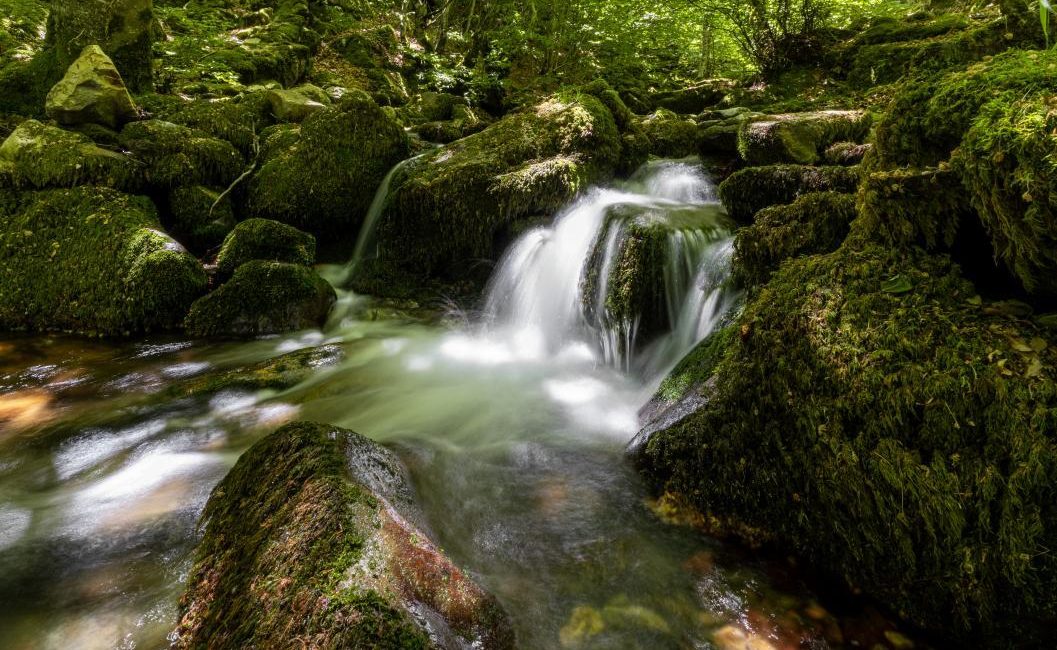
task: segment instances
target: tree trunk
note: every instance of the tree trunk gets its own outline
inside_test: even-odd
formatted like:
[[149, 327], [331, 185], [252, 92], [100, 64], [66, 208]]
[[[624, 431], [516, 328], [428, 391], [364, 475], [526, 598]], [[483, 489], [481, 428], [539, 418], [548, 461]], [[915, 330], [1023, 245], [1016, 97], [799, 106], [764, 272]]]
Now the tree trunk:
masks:
[[94, 44], [99, 45], [114, 62], [127, 86], [134, 91], [149, 90], [152, 86], [152, 59], [153, 13], [152, 0], [51, 0], [47, 41], [55, 49], [57, 62], [61, 73], [77, 58], [85, 47]]

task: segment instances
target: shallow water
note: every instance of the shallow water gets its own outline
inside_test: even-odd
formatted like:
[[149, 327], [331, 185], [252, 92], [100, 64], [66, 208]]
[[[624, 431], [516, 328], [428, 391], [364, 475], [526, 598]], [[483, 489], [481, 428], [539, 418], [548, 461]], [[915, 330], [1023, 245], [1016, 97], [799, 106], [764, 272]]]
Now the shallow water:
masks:
[[[589, 320], [580, 312], [576, 263], [560, 275], [546, 262], [549, 245], [569, 253], [561, 232], [579, 233], [581, 264], [587, 264], [586, 233], [568, 219], [591, 217], [596, 240], [604, 230], [591, 201], [613, 201], [614, 195], [593, 195], [559, 215], [555, 227], [526, 234], [499, 270], [484, 312], [427, 326], [408, 319], [366, 320], [368, 301], [348, 294], [326, 332], [305, 332], [246, 343], [193, 343], [170, 339], [118, 345], [59, 337], [10, 338], [0, 345], [0, 648], [164, 648], [189, 567], [200, 513], [210, 490], [249, 445], [284, 422], [304, 418], [348, 427], [394, 447], [406, 461], [432, 532], [446, 551], [494, 592], [510, 614], [522, 648], [702, 648], [740, 641], [760, 650], [880, 642], [891, 625], [874, 613], [837, 600], [838, 619], [807, 589], [787, 562], [760, 559], [662, 519], [650, 509], [647, 492], [623, 458], [623, 448], [640, 427], [638, 413], [667, 369], [735, 302], [715, 280], [725, 272], [725, 261], [706, 278], [672, 280], [673, 332], [650, 346], [631, 341], [620, 359], [608, 352], [611, 322]], [[343, 347], [344, 361], [317, 369], [309, 380], [285, 392], [227, 392], [203, 398], [175, 397], [165, 389], [191, 377], [252, 364], [275, 355], [327, 343]], [[675, 175], [665, 187], [649, 186], [655, 175], [622, 190], [621, 201], [647, 194], [684, 219], [687, 205], [708, 206], [700, 181]], [[712, 210], [704, 208], [672, 242], [684, 247], [688, 233], [713, 232], [699, 251], [729, 251], [729, 239]], [[564, 296], [559, 312], [537, 319], [531, 291]], [[664, 195], [685, 182], [678, 196]], [[536, 272], [538, 281], [517, 283]]]

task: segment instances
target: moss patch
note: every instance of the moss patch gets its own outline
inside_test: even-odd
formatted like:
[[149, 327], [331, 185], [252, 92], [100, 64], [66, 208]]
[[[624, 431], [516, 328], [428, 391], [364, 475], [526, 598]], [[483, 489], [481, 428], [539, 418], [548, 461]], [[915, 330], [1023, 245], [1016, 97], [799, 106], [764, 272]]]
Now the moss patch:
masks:
[[859, 170], [855, 167], [813, 167], [794, 165], [773, 165], [762, 167], [752, 167], [740, 170], [729, 177], [719, 186], [719, 195], [730, 217], [742, 224], [750, 223], [758, 211], [769, 206], [789, 204], [803, 194], [832, 191], [841, 192], [854, 192], [859, 182]]
[[820, 159], [825, 149], [836, 142], [845, 141], [860, 142], [866, 138], [872, 119], [869, 113], [862, 111], [823, 111], [779, 115], [744, 122], [738, 133], [738, 152], [749, 165], [765, 165], [779, 163], [816, 164]]
[[310, 266], [315, 260], [316, 241], [313, 236], [287, 225], [263, 219], [250, 219], [237, 225], [224, 242], [217, 259], [218, 274], [222, 277], [230, 277], [241, 265], [253, 260], [275, 261]]
[[87, 136], [43, 124], [35, 120], [28, 120], [21, 123], [0, 146], [0, 175], [6, 175], [15, 186], [36, 188], [71, 187], [82, 185], [102, 185], [134, 192], [142, 183], [142, 170], [132, 159], [120, 153], [96, 146]]
[[123, 147], [144, 166], [146, 178], [152, 186], [164, 189], [189, 185], [210, 185], [226, 187], [239, 175], [244, 166], [243, 158], [233, 145], [226, 141], [211, 137], [205, 133], [172, 123], [158, 120], [149, 120], [129, 124], [121, 131], [120, 140]]

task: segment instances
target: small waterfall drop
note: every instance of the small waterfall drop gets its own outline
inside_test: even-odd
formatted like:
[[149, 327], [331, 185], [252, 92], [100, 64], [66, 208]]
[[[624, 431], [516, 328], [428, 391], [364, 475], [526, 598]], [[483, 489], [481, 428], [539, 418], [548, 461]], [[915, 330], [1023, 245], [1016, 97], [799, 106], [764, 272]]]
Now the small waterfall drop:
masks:
[[[490, 283], [485, 302], [486, 330], [512, 333], [525, 355], [592, 356], [618, 368], [651, 377], [664, 372], [712, 330], [736, 297], [727, 287], [732, 241], [729, 225], [715, 196], [715, 187], [698, 165], [688, 161], [657, 161], [644, 166], [635, 176], [613, 188], [594, 188], [558, 214], [552, 225], [528, 230], [507, 251]], [[631, 293], [657, 304], [657, 309], [641, 309], [626, 304]], [[658, 331], [657, 322], [664, 322], [663, 331]]]

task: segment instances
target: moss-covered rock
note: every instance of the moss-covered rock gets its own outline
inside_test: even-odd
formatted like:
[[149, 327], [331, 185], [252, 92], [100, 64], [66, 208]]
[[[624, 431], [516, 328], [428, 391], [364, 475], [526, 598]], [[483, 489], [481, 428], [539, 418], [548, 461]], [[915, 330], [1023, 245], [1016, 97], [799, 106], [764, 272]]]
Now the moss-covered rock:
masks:
[[222, 195], [222, 190], [199, 185], [176, 187], [168, 195], [170, 232], [191, 250], [199, 254], [203, 254], [220, 246], [226, 237], [237, 224], [230, 198]]
[[742, 126], [741, 122], [729, 122], [702, 127], [698, 136], [700, 152], [703, 156], [715, 156], [716, 154], [738, 156], [738, 139]]
[[63, 77], [49, 92], [46, 99], [46, 115], [63, 125], [97, 124], [116, 129], [138, 117], [138, 111], [122, 80], [120, 74], [109, 57], [96, 45], [89, 45], [70, 66]]
[[97, 146], [86, 136], [43, 124], [35, 120], [26, 120], [19, 125], [0, 146], [0, 174], [8, 177], [13, 185], [21, 187], [43, 188], [70, 187], [89, 184], [102, 185], [125, 190], [136, 190], [142, 183], [142, 174], [135, 162], [126, 155]]
[[1057, 468], [1057, 382], [1057, 349], [1048, 333], [1032, 323], [981, 303], [973, 288], [946, 259], [914, 249], [845, 246], [832, 254], [798, 259], [784, 265], [739, 318], [697, 411], [652, 436], [639, 458], [657, 487], [710, 516], [711, 525], [757, 542], [771, 540], [884, 603], [910, 622], [938, 631], [945, 638], [1004, 648], [1011, 637], [1026, 645], [1041, 643], [1056, 615], [1057, 559], [1045, 551], [1057, 543], [1057, 502], [1051, 477]]
[[300, 265], [265, 261], [251, 261], [238, 267], [232, 278], [215, 291], [195, 302], [184, 323], [187, 333], [196, 337], [235, 336], [240, 337], [265, 335], [318, 327], [322, 324], [336, 300], [335, 290], [313, 270]]
[[129, 124], [121, 131], [120, 140], [123, 147], [144, 166], [146, 179], [152, 186], [167, 190], [174, 187], [190, 185], [209, 185], [226, 187], [240, 174], [244, 166], [244, 159], [230, 142], [211, 137], [205, 133], [162, 120], [147, 120]]
[[391, 168], [409, 155], [409, 143], [403, 129], [363, 92], [351, 91], [334, 107], [318, 111], [309, 117], [295, 130], [287, 129], [274, 144], [266, 143], [261, 155], [262, 163], [249, 184], [247, 203], [249, 214], [290, 224], [350, 250], [378, 186]]
[[259, 143], [261, 132], [274, 123], [271, 107], [265, 92], [248, 92], [234, 97], [207, 101], [189, 101], [169, 96], [153, 95], [147, 98], [152, 102], [150, 109], [157, 118], [181, 125], [231, 143], [245, 156], [251, 157]]
[[49, 0], [50, 10], [47, 39], [50, 46], [54, 48], [59, 69], [64, 70], [80, 56], [86, 47], [97, 44], [112, 59], [126, 84], [135, 91], [148, 90], [152, 84], [153, 0]]
[[696, 123], [665, 109], [661, 109], [642, 119], [639, 125], [651, 142], [650, 153], [659, 157], [680, 158], [695, 155], [699, 152], [699, 131]]
[[174, 643], [177, 648], [284, 647], [293, 639], [310, 639], [314, 647], [396, 649], [474, 647], [497, 649], [514, 647], [513, 633], [498, 603], [449, 560], [416, 525], [411, 489], [398, 459], [391, 452], [353, 432], [319, 424], [297, 423], [284, 427], [250, 449], [214, 491], [203, 515], [206, 527], [184, 597]]
[[457, 140], [479, 132], [483, 130], [492, 123], [492, 118], [479, 109], [459, 104], [454, 107], [452, 113], [452, 119], [445, 121], [435, 121], [418, 124], [411, 130], [428, 142], [443, 144], [448, 144]]
[[379, 224], [378, 235], [383, 258], [422, 274], [455, 275], [465, 273], [468, 260], [495, 258], [494, 237], [507, 225], [520, 217], [550, 212], [591, 183], [610, 177], [620, 161], [622, 141], [612, 116], [599, 99], [589, 94], [566, 92], [508, 116], [483, 131], [427, 154], [405, 168], [394, 180], [387, 208]]
[[720, 197], [731, 218], [742, 224], [750, 223], [757, 211], [770, 206], [789, 204], [801, 195], [818, 192], [854, 192], [859, 182], [859, 169], [854, 167], [814, 167], [794, 165], [774, 165], [761, 167], [752, 167], [736, 171], [719, 186]]
[[206, 290], [207, 278], [200, 264], [172, 239], [162, 233], [151, 201], [99, 187], [80, 187], [74, 189], [24, 193], [0, 191], [0, 328], [7, 330], [66, 330], [89, 334], [115, 336], [174, 328], [182, 321], [193, 301]]
[[872, 150], [873, 145], [869, 143], [859, 144], [852, 142], [839, 142], [827, 147], [822, 157], [826, 165], [854, 166], [861, 164], [866, 156]]
[[250, 219], [237, 225], [225, 240], [217, 258], [217, 272], [222, 277], [229, 277], [242, 265], [253, 260], [274, 261], [309, 266], [315, 262], [316, 242], [313, 236], [288, 225], [264, 219]]
[[955, 242], [958, 231], [964, 220], [975, 218], [968, 209], [965, 193], [957, 175], [945, 164], [942, 168], [904, 169], [866, 174], [861, 183], [858, 200], [860, 215], [854, 226], [855, 238], [877, 241], [893, 246], [918, 245], [929, 249], [950, 248]]
[[804, 194], [791, 204], [766, 208], [756, 214], [753, 224], [738, 231], [735, 242], [735, 253], [733, 271], [735, 279], [744, 286], [751, 287], [763, 285], [785, 260], [800, 256], [831, 252], [841, 245], [848, 234], [851, 223], [857, 215], [855, 195], [832, 192]]
[[288, 90], [280, 89], [274, 89], [267, 92], [267, 98], [273, 114], [279, 122], [302, 122], [313, 114], [331, 104], [330, 98], [322, 89], [310, 84], [305, 84]]
[[673, 91], [667, 91], [655, 94], [650, 100], [655, 108], [662, 108], [682, 114], [696, 114], [720, 103], [735, 84], [731, 80], [717, 79], [715, 80], [708, 80], [694, 86]]
[[742, 158], [750, 165], [765, 165], [779, 163], [815, 164], [819, 162], [825, 149], [834, 143], [845, 141], [860, 142], [866, 138], [872, 119], [869, 113], [862, 111], [822, 111], [817, 112], [776, 115], [767, 118], [744, 122], [738, 134], [738, 150]]

